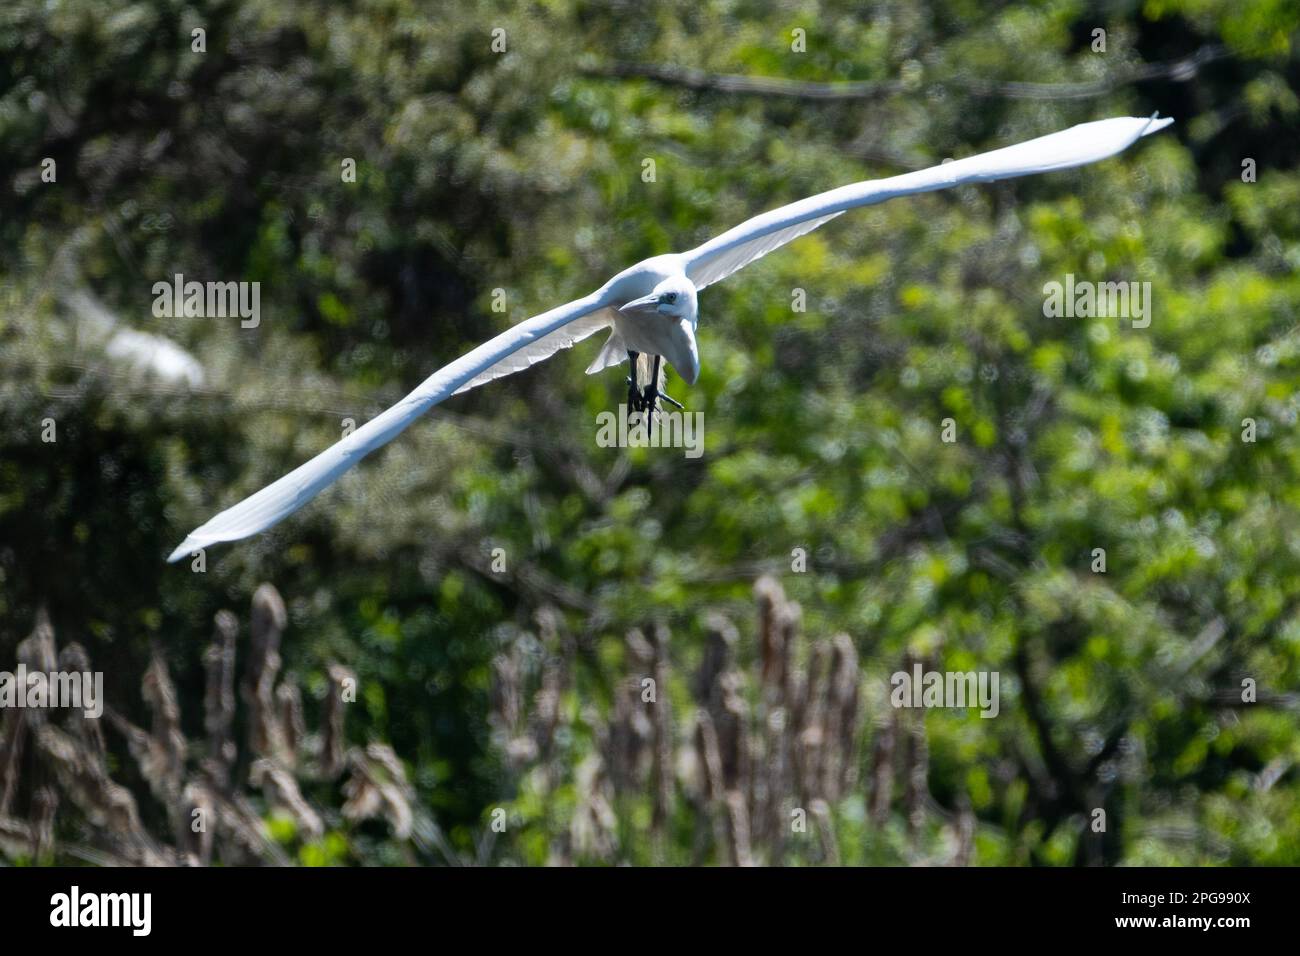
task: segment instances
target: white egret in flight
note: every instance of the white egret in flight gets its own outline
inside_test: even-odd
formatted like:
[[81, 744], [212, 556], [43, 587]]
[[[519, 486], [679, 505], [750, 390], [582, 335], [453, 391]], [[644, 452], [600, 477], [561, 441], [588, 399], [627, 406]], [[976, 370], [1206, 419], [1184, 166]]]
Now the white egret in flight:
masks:
[[[655, 409], [662, 398], [660, 360], [666, 360], [689, 385], [696, 382], [701, 366], [695, 335], [699, 291], [847, 211], [901, 196], [1076, 167], [1110, 157], [1173, 121], [1123, 117], [1087, 123], [1012, 146], [901, 175], [843, 186], [764, 213], [685, 253], [653, 256], [617, 274], [595, 292], [519, 323], [435, 372], [398, 403], [279, 480], [221, 513], [191, 533], [168, 558], [172, 563], [210, 544], [241, 539], [268, 529], [304, 505], [362, 458], [392, 439], [424, 413], [447, 398], [530, 366], [607, 328], [612, 331], [587, 373], [591, 374], [630, 360], [629, 410]], [[654, 363], [642, 391], [637, 367], [648, 368], [651, 358]]]

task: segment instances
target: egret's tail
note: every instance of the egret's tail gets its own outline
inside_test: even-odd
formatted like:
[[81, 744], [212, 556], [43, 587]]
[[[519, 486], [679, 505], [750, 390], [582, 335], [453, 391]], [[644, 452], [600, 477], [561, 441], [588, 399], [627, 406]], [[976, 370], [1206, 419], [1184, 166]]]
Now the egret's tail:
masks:
[[[587, 369], [587, 374], [594, 374], [608, 368], [621, 364], [627, 360], [629, 350], [618, 329], [614, 328], [597, 356]], [[655, 356], [648, 353], [638, 353], [636, 368], [628, 373], [634, 376], [635, 387], [642, 392], [651, 383]], [[662, 393], [666, 379], [666, 361], [661, 361], [657, 388]]]
[[[635, 383], [638, 390], [644, 392], [647, 386], [651, 384], [654, 371], [655, 356], [645, 353], [639, 353], [637, 361], [637, 366], [635, 372]], [[658, 383], [654, 383], [657, 391], [662, 393], [665, 387], [667, 362], [660, 360]]]

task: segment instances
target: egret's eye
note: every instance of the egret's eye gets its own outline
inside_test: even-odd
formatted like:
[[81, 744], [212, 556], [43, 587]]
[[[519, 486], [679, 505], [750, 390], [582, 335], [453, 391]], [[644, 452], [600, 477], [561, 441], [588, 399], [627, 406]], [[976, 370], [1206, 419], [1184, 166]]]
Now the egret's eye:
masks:
[[662, 300], [667, 303], [675, 303], [677, 296], [677, 292], [668, 292], [663, 295]]

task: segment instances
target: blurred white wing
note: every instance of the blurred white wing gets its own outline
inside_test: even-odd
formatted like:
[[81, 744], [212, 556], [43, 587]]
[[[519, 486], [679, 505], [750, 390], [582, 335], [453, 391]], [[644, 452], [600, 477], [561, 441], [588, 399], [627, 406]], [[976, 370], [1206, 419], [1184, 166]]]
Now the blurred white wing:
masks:
[[607, 293], [599, 292], [558, 307], [516, 325], [434, 373], [401, 401], [306, 463], [260, 491], [221, 513], [191, 533], [167, 558], [172, 563], [210, 544], [240, 539], [268, 529], [304, 505], [367, 454], [391, 440], [427, 410], [452, 395], [529, 366], [611, 324], [606, 307], [611, 303]]
[[849, 209], [875, 204], [893, 198], [971, 183], [986, 182], [1069, 168], [1095, 162], [1119, 153], [1142, 137], [1172, 124], [1173, 120], [1152, 117], [1148, 119], [1124, 117], [1087, 123], [1012, 146], [895, 177], [852, 184], [801, 200], [753, 218], [685, 254], [687, 274], [699, 290], [729, 275], [771, 251], [807, 233]]
[[549, 357], [558, 351], [568, 348], [601, 330], [613, 326], [614, 310], [607, 308], [600, 308], [594, 312], [583, 316], [542, 337], [491, 366], [457, 389], [454, 394], [466, 392], [487, 382], [527, 368]]

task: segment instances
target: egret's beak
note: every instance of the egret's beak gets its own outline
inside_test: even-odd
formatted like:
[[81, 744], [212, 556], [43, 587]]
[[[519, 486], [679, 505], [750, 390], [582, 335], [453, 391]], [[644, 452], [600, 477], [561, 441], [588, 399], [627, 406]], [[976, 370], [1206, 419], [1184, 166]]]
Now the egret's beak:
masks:
[[657, 311], [658, 303], [658, 295], [652, 294], [630, 301], [619, 308], [620, 313], [631, 313]]

